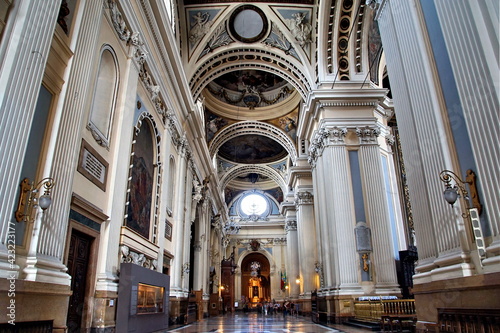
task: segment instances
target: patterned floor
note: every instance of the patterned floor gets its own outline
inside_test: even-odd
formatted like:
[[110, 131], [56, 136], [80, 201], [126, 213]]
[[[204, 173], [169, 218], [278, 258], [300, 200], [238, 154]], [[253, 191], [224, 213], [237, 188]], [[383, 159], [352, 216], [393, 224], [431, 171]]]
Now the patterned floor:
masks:
[[282, 314], [266, 315], [255, 313], [249, 313], [247, 314], [239, 312], [235, 314], [227, 314], [224, 316], [212, 317], [178, 328], [173, 328], [167, 331], [160, 331], [163, 332], [188, 333], [205, 333], [209, 332], [222, 333], [286, 333], [303, 332], [308, 333], [347, 332], [352, 333], [368, 331], [354, 329], [340, 330], [319, 325], [312, 323], [309, 318], [286, 316], [284, 318]]

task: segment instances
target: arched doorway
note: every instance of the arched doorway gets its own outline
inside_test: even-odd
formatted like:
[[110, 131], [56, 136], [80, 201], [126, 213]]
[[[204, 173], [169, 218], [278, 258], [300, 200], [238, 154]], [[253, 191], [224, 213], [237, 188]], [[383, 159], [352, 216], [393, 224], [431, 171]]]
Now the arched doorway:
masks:
[[266, 256], [260, 253], [249, 253], [243, 260], [241, 266], [241, 294], [247, 303], [249, 307], [254, 308], [267, 301], [271, 301], [270, 267], [269, 261]]

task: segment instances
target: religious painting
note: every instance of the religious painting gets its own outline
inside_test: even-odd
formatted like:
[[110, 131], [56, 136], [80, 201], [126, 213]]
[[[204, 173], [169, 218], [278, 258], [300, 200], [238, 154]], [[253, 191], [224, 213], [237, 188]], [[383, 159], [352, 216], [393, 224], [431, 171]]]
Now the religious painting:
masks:
[[140, 128], [140, 131], [136, 138], [136, 142], [133, 147], [134, 151], [132, 162], [129, 201], [127, 212], [126, 226], [130, 228], [146, 238], [149, 238], [152, 201], [154, 172], [153, 157], [154, 150], [153, 147], [153, 138], [149, 124], [145, 121]]
[[250, 164], [259, 163], [271, 163], [283, 159], [288, 153], [280, 143], [268, 137], [254, 134], [248, 134], [246, 135], [238, 136], [227, 141], [220, 147], [219, 152], [220, 156], [230, 161], [238, 163], [246, 163]]

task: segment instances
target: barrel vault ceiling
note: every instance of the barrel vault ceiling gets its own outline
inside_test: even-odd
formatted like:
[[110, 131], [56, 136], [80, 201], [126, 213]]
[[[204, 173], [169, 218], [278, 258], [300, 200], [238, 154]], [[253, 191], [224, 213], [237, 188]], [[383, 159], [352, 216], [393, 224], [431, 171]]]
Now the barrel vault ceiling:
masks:
[[205, 126], [207, 145], [217, 165], [217, 169], [227, 205], [241, 192], [256, 189], [270, 192], [279, 204], [288, 191], [287, 182], [288, 168], [296, 163], [300, 143], [297, 137], [301, 106], [311, 91], [336, 84], [366, 79], [369, 63], [375, 56], [370, 53], [369, 38], [373, 38], [372, 18], [366, 20], [367, 12], [371, 13], [363, 0], [333, 0], [321, 2], [307, 0], [243, 2], [202, 0], [185, 0], [177, 9], [177, 36], [188, 81], [194, 98], [203, 98], [205, 105]]

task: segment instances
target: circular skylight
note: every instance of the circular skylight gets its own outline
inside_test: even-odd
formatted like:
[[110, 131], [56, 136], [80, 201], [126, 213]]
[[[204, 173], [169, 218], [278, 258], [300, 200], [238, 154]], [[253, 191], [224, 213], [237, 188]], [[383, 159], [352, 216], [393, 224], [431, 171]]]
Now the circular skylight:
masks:
[[251, 194], [244, 197], [241, 202], [241, 211], [245, 214], [251, 216], [257, 216], [261, 215], [266, 211], [268, 207], [268, 203], [266, 199], [262, 195], [256, 194]]
[[263, 12], [258, 7], [251, 5], [244, 5], [237, 8], [230, 17], [229, 24], [229, 29], [233, 37], [239, 41], [246, 43], [253, 43], [261, 39], [266, 35], [268, 28], [268, 22]]

